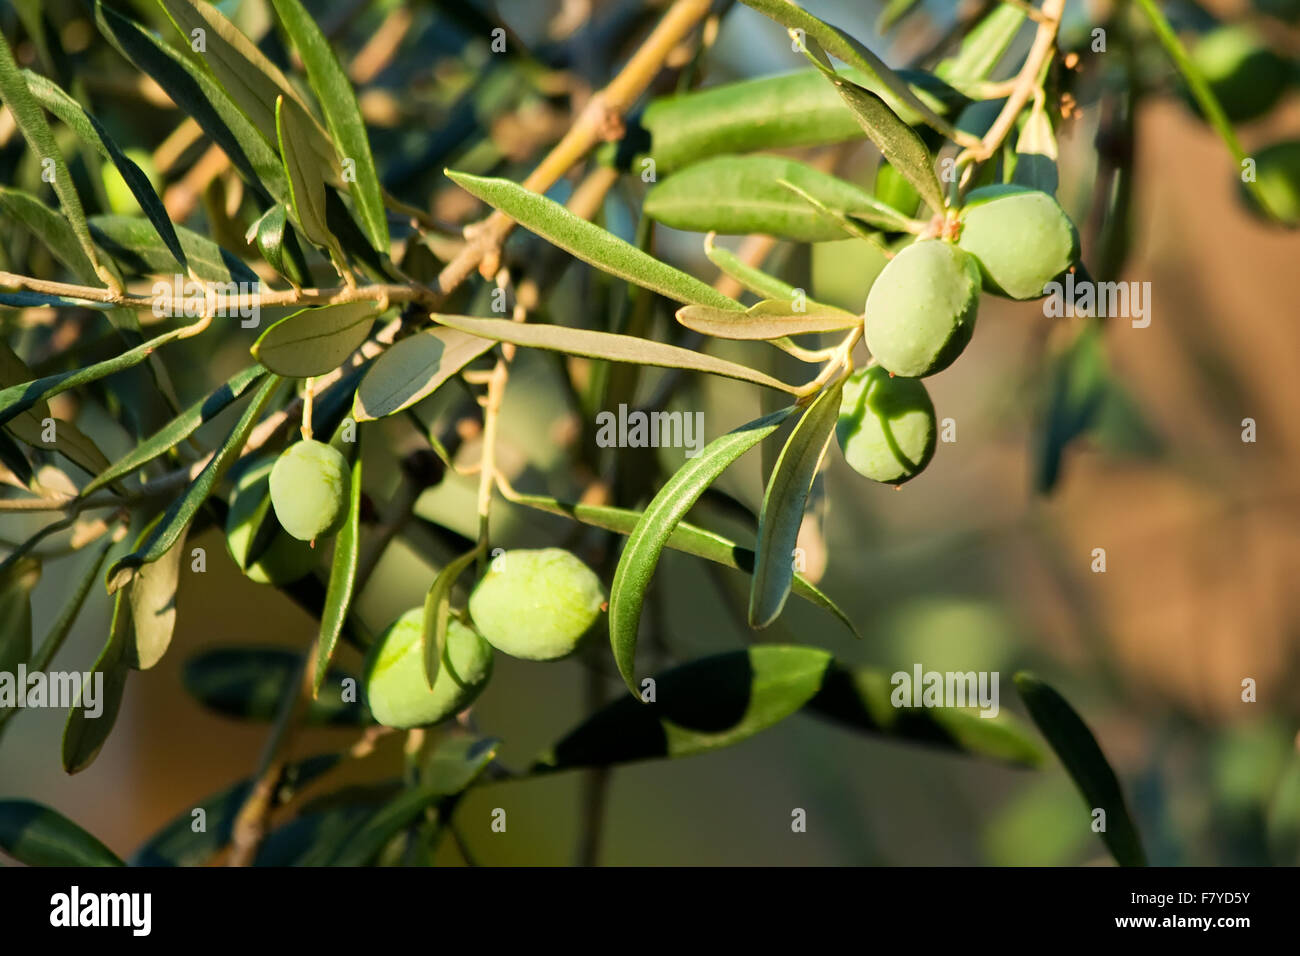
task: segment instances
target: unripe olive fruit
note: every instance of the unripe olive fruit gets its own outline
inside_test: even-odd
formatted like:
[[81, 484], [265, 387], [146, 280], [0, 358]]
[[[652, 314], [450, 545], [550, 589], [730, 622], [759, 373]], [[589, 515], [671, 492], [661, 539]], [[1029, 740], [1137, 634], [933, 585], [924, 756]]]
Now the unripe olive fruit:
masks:
[[[316, 566], [317, 556], [307, 543], [293, 538], [280, 527], [274, 515], [266, 513], [269, 476], [275, 460], [262, 456], [245, 465], [238, 473], [225, 524], [226, 544], [231, 557], [246, 575], [255, 582], [279, 586], [300, 579]], [[269, 544], [250, 562], [249, 557], [259, 533], [273, 535]], [[268, 529], [264, 527], [268, 521], [272, 527]]]
[[[1286, 224], [1293, 226], [1300, 224], [1300, 140], [1290, 140], [1276, 143], [1258, 151], [1254, 156], [1256, 163], [1256, 183], [1267, 199], [1270, 207]], [[1240, 187], [1252, 211], [1259, 212], [1258, 203], [1243, 182]]]
[[368, 651], [363, 671], [364, 693], [372, 715], [382, 725], [398, 728], [410, 728], [438, 723], [462, 711], [474, 701], [489, 681], [493, 665], [492, 647], [471, 628], [452, 617], [448, 625], [444, 651], [432, 690], [426, 682], [422, 641], [424, 610], [421, 606], [406, 612], [381, 635]]
[[1076, 228], [1054, 197], [1045, 192], [1011, 184], [1003, 184], [972, 190], [960, 214], [961, 229], [958, 245], [977, 259], [987, 291], [1021, 300], [1042, 297], [1047, 284], [1069, 268], [1078, 258], [1079, 240]]
[[270, 494], [276, 516], [285, 530], [298, 539], [309, 542], [338, 530], [346, 515], [350, 480], [348, 463], [341, 453], [329, 445], [314, 440], [306, 439], [289, 446], [276, 462], [270, 474]]
[[932, 374], [949, 366], [970, 341], [976, 319], [981, 283], [980, 269], [974, 259], [952, 244], [934, 238], [910, 244], [889, 261], [871, 288], [866, 300], [864, 336], [868, 347], [880, 366], [897, 375], [914, 378]]
[[1200, 70], [1230, 120], [1238, 122], [1254, 119], [1269, 111], [1284, 93], [1289, 77], [1289, 67], [1287, 61], [1263, 45], [1253, 29], [1243, 24], [1217, 27], [1204, 35], [1191, 51], [1191, 59]]
[[936, 443], [935, 412], [926, 388], [919, 380], [889, 375], [885, 369], [875, 366], [854, 371], [845, 383], [836, 431], [837, 441], [848, 464], [857, 472], [873, 480], [896, 485], [907, 481], [922, 471], [932, 458]]
[[600, 614], [606, 599], [599, 577], [572, 553], [559, 548], [535, 550], [511, 550], [494, 559], [488, 571], [469, 598], [469, 611], [474, 623], [485, 639], [497, 649], [518, 658], [542, 661], [558, 659], [572, 652]]

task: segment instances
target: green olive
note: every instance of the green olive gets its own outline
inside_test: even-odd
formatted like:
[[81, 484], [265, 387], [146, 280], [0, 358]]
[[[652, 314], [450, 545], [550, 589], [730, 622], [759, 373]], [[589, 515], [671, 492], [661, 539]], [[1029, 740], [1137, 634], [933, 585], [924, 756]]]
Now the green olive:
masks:
[[[281, 585], [300, 579], [312, 570], [317, 562], [317, 555], [307, 543], [293, 538], [282, 529], [273, 514], [269, 514], [268, 490], [269, 478], [274, 459], [263, 456], [245, 465], [238, 473], [225, 524], [226, 547], [234, 561], [249, 578], [259, 583]], [[271, 540], [250, 563], [249, 558], [255, 544], [264, 541], [268, 535]]]
[[1046, 285], [1074, 264], [1079, 255], [1079, 240], [1076, 228], [1054, 197], [1045, 192], [1007, 183], [971, 191], [960, 214], [961, 229], [958, 245], [975, 257], [979, 265], [987, 291], [1021, 300], [1043, 297]]
[[409, 728], [434, 724], [460, 713], [476, 699], [490, 679], [493, 665], [493, 649], [481, 636], [455, 618], [449, 622], [441, 664], [431, 690], [426, 681], [421, 635], [425, 610], [421, 607], [407, 611], [380, 636], [368, 651], [363, 671], [364, 693], [372, 715], [381, 725], [398, 728]]
[[934, 374], [950, 365], [970, 341], [977, 314], [981, 282], [979, 267], [973, 258], [949, 242], [931, 239], [909, 245], [888, 262], [871, 288], [866, 300], [864, 336], [874, 358], [889, 372], [912, 378]]
[[1216, 28], [1205, 34], [1191, 50], [1191, 59], [1199, 69], [1230, 120], [1240, 122], [1257, 118], [1268, 112], [1280, 99], [1288, 84], [1289, 67], [1286, 60], [1266, 47], [1252, 28], [1243, 24], [1235, 24]]
[[294, 443], [278, 459], [270, 474], [271, 501], [278, 519], [285, 530], [298, 539], [308, 541], [334, 533], [346, 518], [350, 479], [348, 463], [341, 453], [329, 445], [310, 439]]
[[511, 550], [494, 559], [488, 571], [469, 598], [469, 611], [475, 625], [487, 641], [500, 651], [522, 659], [543, 661], [557, 659], [570, 654], [600, 615], [606, 599], [599, 577], [573, 554], [562, 549], [551, 548], [539, 550]]
[[898, 485], [914, 477], [926, 467], [933, 455], [936, 443], [935, 412], [926, 388], [918, 379], [890, 376], [885, 369], [875, 366], [856, 370], [845, 383], [836, 433], [838, 443], [847, 462], [855, 471], [875, 481]]
[[[1256, 164], [1255, 172], [1257, 185], [1267, 199], [1270, 207], [1286, 225], [1294, 226], [1300, 223], [1300, 140], [1290, 140], [1276, 143], [1258, 151], [1255, 156]], [[1259, 212], [1258, 203], [1242, 182], [1240, 187], [1252, 211]]]

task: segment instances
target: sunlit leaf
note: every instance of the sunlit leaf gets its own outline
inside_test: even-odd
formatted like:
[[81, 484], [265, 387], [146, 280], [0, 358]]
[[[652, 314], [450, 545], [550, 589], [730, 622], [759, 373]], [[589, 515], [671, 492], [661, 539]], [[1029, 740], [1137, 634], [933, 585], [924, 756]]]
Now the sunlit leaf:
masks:
[[639, 692], [634, 671], [635, 657], [641, 612], [646, 592], [662, 551], [673, 530], [712, 482], [744, 453], [777, 430], [793, 409], [785, 408], [744, 425], [714, 440], [695, 458], [688, 460], [663, 486], [647, 507], [629, 537], [618, 563], [611, 587], [609, 605], [609, 624], [611, 644], [620, 673], [634, 694]]
[[439, 327], [419, 332], [397, 342], [377, 358], [367, 371], [357, 391], [354, 409], [355, 417], [358, 422], [381, 418], [406, 409], [430, 395], [472, 361], [496, 345], [496, 341], [448, 328]]
[[362, 458], [358, 446], [351, 466], [350, 493], [347, 515], [335, 538], [331, 569], [321, 621], [317, 655], [313, 679], [313, 695], [318, 698], [336, 645], [352, 605], [355, 594], [360, 543], [360, 515], [362, 491]]
[[263, 332], [251, 349], [253, 356], [263, 365], [275, 373], [288, 377], [308, 377], [324, 374], [337, 368], [366, 340], [379, 309], [374, 303], [361, 301], [302, 309], [275, 323]]
[[703, 306], [685, 306], [677, 311], [676, 318], [683, 326], [712, 336], [737, 340], [770, 340], [792, 335], [835, 331], [852, 328], [861, 323], [862, 318], [834, 307], [804, 301], [800, 302], [763, 300], [742, 313], [731, 310], [721, 310]]

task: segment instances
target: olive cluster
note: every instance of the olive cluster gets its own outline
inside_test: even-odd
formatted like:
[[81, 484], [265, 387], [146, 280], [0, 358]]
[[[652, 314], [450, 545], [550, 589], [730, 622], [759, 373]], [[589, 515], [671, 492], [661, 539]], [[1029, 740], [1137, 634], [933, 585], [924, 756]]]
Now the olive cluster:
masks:
[[[467, 611], [451, 614], [436, 676], [430, 687], [425, 669], [425, 608], [412, 608], [397, 618], [369, 648], [364, 662], [363, 687], [373, 718], [388, 727], [407, 728], [435, 724], [459, 714], [477, 698], [492, 676], [494, 649], [530, 661], [553, 661], [571, 654], [602, 613], [607, 598], [598, 576], [571, 552], [554, 548], [507, 551], [495, 557], [469, 597]], [[276, 460], [261, 457], [238, 474], [227, 520], [227, 543], [232, 556], [249, 577], [262, 583], [285, 584], [307, 575], [315, 565], [313, 543], [338, 531], [347, 516], [351, 479], [345, 456], [329, 445], [308, 438], [290, 445]]]
[[845, 458], [856, 471], [876, 481], [899, 485], [922, 471], [933, 455], [937, 438], [934, 406], [920, 379], [948, 368], [965, 348], [973, 335], [981, 291], [1020, 300], [1041, 297], [1047, 284], [1074, 264], [1080, 250], [1077, 230], [1057, 201], [1045, 192], [1014, 185], [996, 185], [972, 191], [943, 238], [923, 238], [904, 248], [888, 263], [870, 289], [865, 305], [864, 336], [875, 363], [854, 372], [845, 385], [836, 435]]

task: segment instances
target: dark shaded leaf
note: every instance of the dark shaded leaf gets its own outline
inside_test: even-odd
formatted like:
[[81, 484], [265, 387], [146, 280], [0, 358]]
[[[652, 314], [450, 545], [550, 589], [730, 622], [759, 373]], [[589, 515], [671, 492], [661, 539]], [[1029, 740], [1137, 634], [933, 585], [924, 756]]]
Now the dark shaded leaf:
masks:
[[50, 807], [28, 800], [13, 799], [0, 801], [0, 849], [21, 863], [30, 866], [88, 867], [95, 866], [124, 866], [123, 862], [96, 838], [78, 825]]

